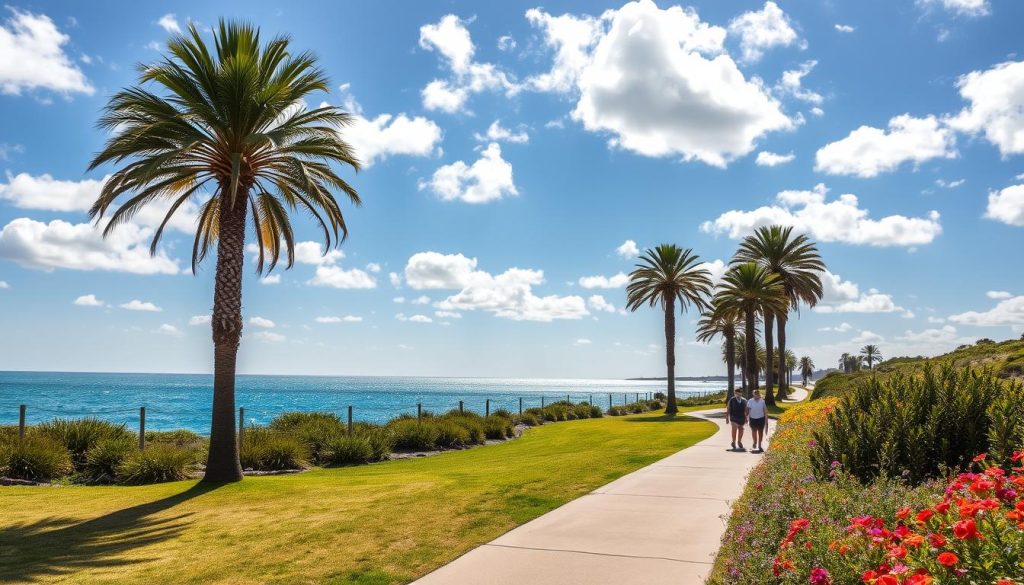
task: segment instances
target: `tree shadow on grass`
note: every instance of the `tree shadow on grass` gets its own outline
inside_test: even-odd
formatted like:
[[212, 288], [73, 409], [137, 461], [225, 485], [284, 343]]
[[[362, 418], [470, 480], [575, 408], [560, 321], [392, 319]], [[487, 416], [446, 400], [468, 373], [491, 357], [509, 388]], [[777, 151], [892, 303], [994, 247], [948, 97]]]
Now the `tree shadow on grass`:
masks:
[[123, 559], [118, 557], [121, 553], [174, 538], [184, 529], [188, 513], [159, 519], [153, 516], [191, 499], [205, 494], [220, 486], [213, 484], [198, 483], [181, 492], [155, 501], [112, 512], [86, 521], [67, 518], [48, 518], [28, 523], [0, 526], [0, 582], [32, 582], [41, 577], [62, 577], [79, 570], [94, 568], [113, 568], [153, 560], [148, 558]]

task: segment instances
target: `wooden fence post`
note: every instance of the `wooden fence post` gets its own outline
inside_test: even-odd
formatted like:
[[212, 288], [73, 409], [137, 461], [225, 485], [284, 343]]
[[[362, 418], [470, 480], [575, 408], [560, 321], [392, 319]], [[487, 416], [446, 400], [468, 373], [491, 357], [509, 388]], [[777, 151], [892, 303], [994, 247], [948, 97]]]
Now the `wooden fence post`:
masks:
[[145, 422], [146, 410], [144, 406], [140, 408], [139, 435], [139, 447], [140, 451], [145, 449]]
[[541, 409], [544, 409], [545, 407], [545, 399], [542, 395], [541, 397]]
[[417, 419], [418, 423], [422, 423], [422, 403], [418, 403], [417, 406]]
[[239, 407], [238, 447], [239, 451], [241, 451], [243, 447], [244, 443], [245, 415], [245, 411], [244, 407]]
[[519, 415], [522, 416], [523, 410], [523, 399], [521, 396], [519, 399]]
[[609, 411], [612, 409], [613, 405], [613, 398], [611, 393], [608, 394], [609, 406]]
[[485, 417], [489, 416], [490, 410], [490, 399], [486, 399], [485, 404]]
[[589, 399], [589, 403], [592, 408], [593, 405], [593, 394], [590, 394]]
[[23, 439], [25, 434], [26, 420], [26, 410], [27, 406], [24, 404], [19, 405], [19, 440]]
[[350, 437], [352, 435], [353, 419], [353, 407], [349, 404], [347, 411], [347, 432]]
[[459, 409], [460, 413], [463, 413], [464, 411], [464, 403], [461, 399], [459, 402]]

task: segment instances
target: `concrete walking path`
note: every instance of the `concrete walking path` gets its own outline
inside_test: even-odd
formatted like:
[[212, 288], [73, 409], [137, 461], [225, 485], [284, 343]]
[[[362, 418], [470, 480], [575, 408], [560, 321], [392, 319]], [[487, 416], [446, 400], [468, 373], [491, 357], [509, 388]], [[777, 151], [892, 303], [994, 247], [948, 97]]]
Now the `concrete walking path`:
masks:
[[[747, 474], [762, 458], [748, 452], [729, 452], [730, 436], [722, 407], [688, 414], [717, 423], [720, 429], [706, 440], [619, 479], [511, 531], [489, 543], [475, 549], [415, 582], [419, 585], [627, 585], [695, 585], [703, 583], [709, 572], [726, 526], [731, 504], [742, 492]], [[744, 446], [751, 447], [749, 426], [744, 435]], [[775, 420], [769, 422], [769, 437], [775, 426]]]

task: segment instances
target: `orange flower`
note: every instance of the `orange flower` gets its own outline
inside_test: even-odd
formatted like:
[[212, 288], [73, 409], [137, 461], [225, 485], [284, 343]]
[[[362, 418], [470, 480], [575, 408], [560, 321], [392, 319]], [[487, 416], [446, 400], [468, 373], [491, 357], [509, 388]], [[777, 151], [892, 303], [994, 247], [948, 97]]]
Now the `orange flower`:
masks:
[[946, 567], [952, 567], [956, 565], [959, 561], [959, 557], [955, 554], [951, 552], [942, 552], [937, 557], [937, 561], [942, 565]]
[[896, 517], [900, 519], [905, 519], [910, 516], [912, 511], [909, 507], [905, 507], [896, 512]]

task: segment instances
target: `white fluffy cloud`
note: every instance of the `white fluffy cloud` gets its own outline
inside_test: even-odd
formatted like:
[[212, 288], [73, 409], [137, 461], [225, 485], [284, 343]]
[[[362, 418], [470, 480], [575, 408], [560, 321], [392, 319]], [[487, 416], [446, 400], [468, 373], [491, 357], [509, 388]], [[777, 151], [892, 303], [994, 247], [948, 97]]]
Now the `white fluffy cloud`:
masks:
[[5, 281], [0, 280], [0, 290], [10, 289], [10, 285]]
[[286, 336], [282, 334], [271, 331], [267, 331], [259, 331], [252, 334], [252, 338], [267, 343], [278, 343], [286, 341]]
[[616, 248], [616, 253], [621, 257], [625, 259], [632, 259], [638, 257], [640, 253], [638, 246], [634, 240], [626, 240], [625, 242]]
[[452, 13], [441, 18], [437, 23], [425, 25], [420, 28], [419, 44], [421, 48], [437, 52], [443, 57], [451, 75], [447, 80], [435, 79], [428, 83], [421, 92], [424, 107], [430, 110], [439, 110], [450, 113], [462, 110], [470, 95], [491, 90], [503, 90], [508, 94], [515, 94], [520, 87], [494, 64], [474, 61], [475, 47], [464, 21]]
[[987, 291], [986, 296], [991, 299], [1007, 299], [1013, 296], [1010, 292], [1006, 291]]
[[991, 191], [988, 196], [988, 200], [985, 217], [1010, 225], [1019, 226], [1024, 226], [1024, 185], [1015, 185], [996, 191]]
[[786, 154], [780, 154], [768, 151], [760, 151], [757, 156], [755, 162], [757, 165], [762, 166], [773, 167], [791, 162], [795, 159], [795, 155], [791, 152]]
[[867, 330], [863, 330], [849, 340], [854, 343], [876, 344], [884, 341], [885, 339], [883, 336]]
[[282, 283], [282, 278], [280, 274], [275, 274], [262, 277], [259, 280], [260, 284], [265, 285], [274, 285]]
[[695, 11], [675, 6], [662, 10], [650, 0], [639, 0], [606, 12], [599, 18], [566, 14], [556, 18], [536, 8], [526, 14], [532, 25], [544, 31], [546, 44], [556, 53], [551, 71], [530, 81], [533, 89], [578, 93], [579, 99], [571, 115], [588, 130], [611, 135], [609, 145], [652, 157], [675, 157], [721, 166], [754, 150], [756, 141], [768, 132], [796, 127], [758, 79], [747, 80], [724, 48], [726, 29], [702, 22]]
[[778, 84], [777, 89], [784, 94], [792, 96], [797, 99], [811, 104], [818, 105], [822, 103], [824, 99], [823, 95], [803, 87], [803, 78], [809, 74], [818, 63], [814, 60], [810, 60], [802, 64], [796, 69], [784, 71]]
[[706, 270], [710, 273], [709, 277], [713, 286], [717, 286], [727, 271], [729, 266], [726, 262], [720, 259], [717, 259], [712, 261], [700, 263], [697, 267]]
[[930, 243], [942, 232], [939, 213], [933, 210], [925, 217], [886, 216], [879, 219], [870, 219], [868, 209], [860, 208], [858, 198], [852, 194], [844, 194], [834, 201], [826, 201], [828, 190], [823, 183], [808, 191], [783, 191], [776, 196], [777, 204], [763, 207], [750, 211], [732, 210], [724, 213], [714, 220], [704, 222], [700, 228], [707, 233], [723, 233], [734, 239], [742, 238], [761, 226], [776, 224], [793, 226], [795, 230], [810, 234], [818, 241], [877, 246], [912, 246]]
[[[344, 252], [339, 249], [329, 249], [325, 251], [323, 247], [320, 243], [313, 241], [301, 241], [295, 243], [294, 250], [295, 262], [299, 263], [319, 266], [324, 265], [333, 265], [345, 258]], [[249, 244], [248, 249], [253, 253], [259, 252], [255, 244]]]
[[775, 2], [768, 1], [760, 11], [750, 11], [742, 14], [731, 21], [729, 25], [729, 33], [739, 36], [743, 60], [747, 62], [755, 62], [761, 59], [765, 50], [775, 47], [790, 45], [798, 41], [798, 35], [791, 25], [788, 17]]
[[578, 296], [565, 296], [551, 295], [540, 297], [533, 292], [533, 287], [544, 283], [543, 271], [517, 268], [511, 268], [500, 274], [494, 275], [477, 269], [478, 261], [460, 254], [445, 254], [429, 251], [415, 254], [409, 259], [405, 271], [405, 280], [412, 289], [451, 289], [459, 291], [435, 304], [438, 309], [444, 311], [464, 311], [479, 310], [489, 312], [501, 318], [546, 322], [558, 319], [578, 319], [589, 314], [584, 299]]
[[823, 332], [838, 332], [843, 333], [851, 330], [853, 328], [849, 323], [843, 322], [836, 326], [829, 326], [818, 328], [818, 331]]
[[957, 154], [954, 131], [944, 126], [934, 115], [916, 119], [907, 113], [890, 119], [887, 130], [862, 125], [841, 140], [827, 144], [817, 151], [815, 170], [837, 175], [851, 175], [868, 178], [896, 170], [902, 164], [908, 162], [918, 164], [937, 158], [955, 158]]
[[849, 25], [843, 24], [835, 24], [834, 26], [835, 30], [841, 33], [851, 33], [855, 31], [855, 27]]
[[206, 325], [211, 323], [212, 319], [211, 315], [195, 315], [190, 318], [188, 324], [191, 326], [195, 326]]
[[393, 155], [424, 156], [432, 156], [440, 153], [439, 145], [443, 137], [442, 129], [433, 121], [421, 116], [409, 116], [404, 113], [394, 114], [380, 114], [372, 118], [365, 117], [361, 107], [351, 94], [349, 83], [339, 87], [342, 93], [343, 108], [353, 116], [352, 123], [341, 130], [340, 134], [355, 150], [357, 156], [364, 166], [368, 167]]
[[[848, 280], [843, 280], [841, 276], [826, 270], [821, 276], [823, 295], [819, 304], [815, 306], [814, 311], [821, 313], [888, 313], [902, 311], [906, 313], [906, 309], [897, 305], [893, 300], [891, 295], [882, 293], [876, 289], [870, 289], [863, 293], [857, 284]], [[830, 329], [836, 331], [845, 331], [849, 329], [849, 325], [844, 323], [838, 328]]]
[[995, 65], [988, 70], [971, 72], [959, 78], [958, 86], [961, 97], [970, 104], [959, 113], [947, 122], [955, 129], [972, 134], [982, 133], [988, 141], [997, 146], [1003, 156], [1024, 153], [1024, 61], [1011, 61]]
[[451, 164], [442, 166], [435, 171], [430, 181], [420, 181], [419, 189], [429, 188], [444, 201], [462, 201], [468, 203], [484, 203], [497, 200], [507, 196], [517, 196], [518, 192], [513, 181], [513, 169], [511, 164], [502, 158], [500, 144], [492, 142], [482, 151], [479, 159], [469, 166], [461, 160]]
[[345, 269], [336, 265], [321, 265], [316, 268], [314, 276], [307, 282], [314, 286], [323, 286], [341, 289], [371, 289], [376, 287], [376, 280], [368, 273], [360, 269]]
[[158, 250], [156, 257], [149, 254], [149, 244], [154, 230], [130, 223], [119, 226], [108, 238], [101, 238], [101, 229], [91, 224], [73, 224], [59, 219], [45, 223], [26, 218], [19, 218], [13, 220], [0, 230], [0, 258], [11, 260], [25, 267], [49, 271], [59, 268], [88, 271], [97, 270], [116, 271], [140, 274], [176, 274], [180, 272], [177, 261], [169, 258], [164, 250]]
[[326, 324], [347, 323], [353, 323], [362, 322], [363, 318], [360, 316], [347, 315], [345, 316], [319, 316], [314, 319], [318, 323]]
[[407, 321], [417, 323], [432, 323], [433, 319], [425, 315], [421, 314], [416, 314], [408, 316], [403, 313], [398, 313], [395, 315], [395, 319], [401, 321]]
[[422, 295], [418, 297], [411, 300], [411, 304], [421, 305], [425, 305], [430, 304], [430, 299], [427, 295]]
[[275, 328], [276, 326], [275, 322], [269, 319], [257, 316], [249, 318], [248, 324], [252, 326], [260, 328], [268, 329]]
[[521, 144], [529, 142], [529, 134], [521, 127], [517, 132], [501, 126], [500, 120], [496, 120], [490, 124], [485, 134], [475, 133], [474, 137], [477, 141], [484, 142], [502, 142], [502, 141]]
[[10, 15], [0, 26], [0, 93], [17, 96], [26, 90], [48, 89], [66, 95], [76, 93], [93, 94], [95, 90], [83, 73], [66, 54], [63, 47], [70, 41], [70, 37], [60, 31], [49, 17], [43, 14], [36, 14], [9, 7]]
[[592, 295], [587, 300], [587, 305], [591, 310], [612, 313], [616, 312], [615, 306], [600, 295]]
[[156, 331], [158, 333], [175, 337], [181, 337], [183, 334], [178, 328], [173, 325], [167, 323], [160, 325]]
[[588, 346], [592, 344], [592, 340], [585, 338], [579, 338], [574, 341], [573, 345], [579, 347], [584, 346]]
[[74, 305], [88, 307], [103, 307], [107, 306], [106, 303], [99, 299], [93, 294], [78, 296], [73, 302]]
[[168, 13], [159, 18], [156, 24], [165, 30], [169, 34], [179, 33], [179, 35], [182, 31], [174, 13]]
[[151, 302], [146, 302], [135, 299], [120, 305], [119, 306], [123, 309], [134, 311], [149, 312], [161, 312], [162, 308]]
[[579, 277], [578, 284], [584, 288], [588, 289], [601, 288], [605, 289], [620, 288], [626, 285], [630, 279], [624, 272], [620, 272], [610, 277], [600, 275]]
[[1024, 296], [1017, 296], [1001, 300], [991, 309], [982, 312], [970, 311], [949, 316], [950, 321], [966, 325], [985, 326], [995, 326], [1024, 325]]
[[988, 15], [990, 11], [988, 0], [917, 0], [917, 4], [924, 7], [939, 7], [958, 15], [975, 17]]

